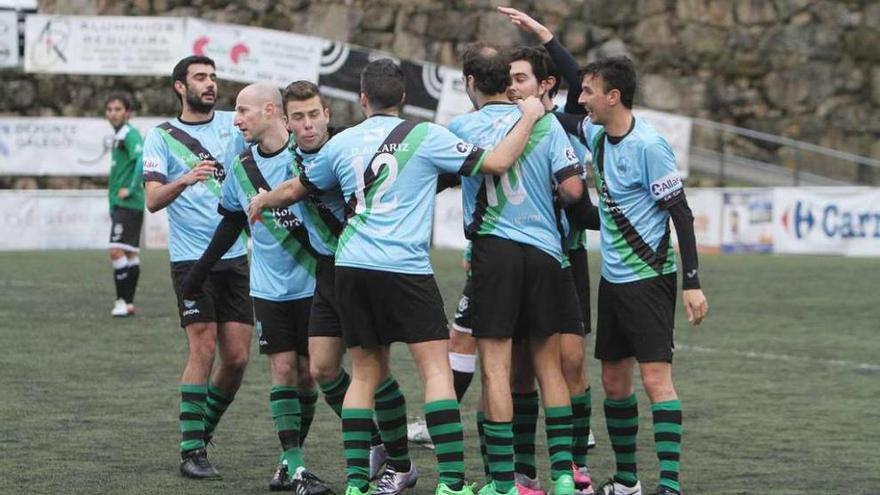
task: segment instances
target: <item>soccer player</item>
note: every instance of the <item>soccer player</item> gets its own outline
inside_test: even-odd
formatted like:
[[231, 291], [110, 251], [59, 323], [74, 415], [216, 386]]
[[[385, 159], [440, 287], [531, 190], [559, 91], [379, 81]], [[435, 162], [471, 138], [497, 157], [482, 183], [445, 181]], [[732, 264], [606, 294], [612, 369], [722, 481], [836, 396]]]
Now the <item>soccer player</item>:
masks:
[[[466, 236], [472, 241], [472, 324], [479, 351], [483, 383], [484, 431], [492, 482], [481, 490], [481, 494], [515, 494], [514, 459], [511, 387], [511, 349], [513, 339], [529, 341], [534, 367], [542, 392], [551, 462], [551, 474], [556, 494], [572, 494], [575, 488], [572, 473], [571, 443], [572, 425], [570, 398], [561, 369], [560, 331], [582, 331], [581, 317], [570, 309], [576, 306], [574, 288], [564, 269], [566, 263], [552, 195], [555, 189], [563, 201], [571, 202], [580, 198], [584, 188], [580, 179], [581, 166], [561, 126], [552, 115], [547, 114], [534, 126], [527, 149], [514, 167], [501, 177], [483, 176], [463, 178], [462, 188]], [[467, 92], [477, 111], [454, 118], [449, 127], [460, 138], [473, 141], [479, 146], [490, 148], [500, 141], [520, 117], [517, 107], [508, 100], [507, 92], [511, 82], [509, 65], [503, 55], [487, 43], [476, 43], [465, 49], [462, 62]]]
[[143, 219], [144, 197], [142, 177], [142, 168], [143, 140], [139, 131], [128, 123], [132, 109], [131, 99], [124, 93], [111, 93], [105, 101], [105, 116], [114, 130], [108, 188], [111, 222], [110, 247], [109, 252], [113, 269], [116, 292], [116, 300], [110, 315], [114, 317], [125, 317], [135, 314], [134, 297], [140, 272], [139, 259], [139, 244]]
[[[297, 386], [301, 384], [297, 376], [301, 368], [308, 375], [308, 364], [301, 366], [299, 361], [308, 359], [308, 328], [318, 262], [324, 256], [312, 245], [308, 230], [314, 227], [301, 204], [266, 211], [251, 230], [253, 245], [250, 282], [260, 353], [269, 357], [271, 382], [270, 409], [282, 450], [277, 469], [269, 484], [270, 491], [289, 490], [317, 495], [330, 492], [323, 482], [305, 468], [301, 450], [302, 410]], [[251, 198], [261, 190], [268, 190], [290, 178], [293, 154], [289, 148], [290, 134], [286, 127], [281, 92], [273, 86], [259, 83], [247, 86], [237, 96], [234, 122], [251, 146], [232, 161], [229, 173], [222, 186], [218, 211], [224, 216], [208, 248], [186, 277], [183, 292], [186, 298], [195, 298], [211, 268], [235, 242], [247, 224], [246, 209]], [[314, 387], [310, 379], [306, 384], [309, 391]]]
[[[181, 115], [152, 129], [147, 136], [144, 153], [144, 174], [147, 208], [152, 212], [168, 207], [169, 233], [169, 251], [173, 285], [177, 298], [180, 323], [186, 333], [189, 353], [180, 384], [181, 474], [195, 478], [214, 478], [220, 475], [207, 459], [205, 447], [222, 415], [233, 400], [240, 385], [248, 359], [253, 326], [253, 316], [245, 244], [239, 239], [211, 272], [201, 295], [196, 299], [182, 298], [181, 288], [184, 277], [205, 250], [222, 217], [217, 210], [221, 184], [232, 157], [244, 150], [244, 142], [239, 131], [233, 126], [233, 113], [214, 110], [218, 90], [213, 60], [207, 57], [191, 55], [178, 62], [172, 72], [173, 89], [181, 103]], [[211, 373], [216, 354], [220, 361]]]
[[[589, 273], [586, 248], [586, 236], [584, 230], [571, 227], [569, 222], [564, 222], [568, 227], [563, 242], [578, 297], [579, 309], [584, 325], [580, 329], [572, 328], [573, 333], [562, 333], [559, 338], [562, 355], [562, 369], [571, 398], [574, 429], [572, 451], [574, 463], [573, 472], [576, 488], [583, 493], [591, 493], [592, 482], [587, 465], [587, 456], [590, 440], [591, 391], [585, 363], [585, 335], [591, 332]], [[507, 55], [510, 62], [512, 84], [508, 91], [508, 96], [513, 102], [531, 94], [540, 99], [549, 113], [557, 109], [553, 101], [560, 82], [555, 65], [546, 50], [541, 47], [520, 47], [511, 50]], [[514, 398], [514, 429], [520, 432], [515, 434], [517, 478], [520, 484], [536, 490], [539, 485], [534, 483], [535, 473], [533, 445], [537, 418], [538, 398], [534, 386], [534, 376], [528, 366], [515, 368], [513, 388]], [[572, 147], [581, 164], [585, 163], [586, 147], [574, 136], [569, 136]], [[514, 345], [515, 362], [526, 362], [524, 358], [518, 359], [515, 354], [528, 348], [524, 345]]]
[[[303, 212], [308, 220], [308, 228], [312, 244], [320, 254], [315, 272], [316, 284], [308, 330], [309, 340], [309, 368], [311, 376], [319, 385], [327, 403], [337, 416], [341, 417], [343, 399], [351, 380], [350, 375], [342, 368], [342, 358], [345, 350], [338, 307], [334, 297], [334, 284], [335, 270], [333, 257], [344, 225], [344, 203], [341, 190], [336, 189], [320, 194], [310, 194], [308, 201], [302, 203]], [[317, 86], [309, 81], [296, 81], [287, 86], [283, 95], [288, 128], [295, 138], [293, 175], [298, 176], [313, 163], [324, 144], [341, 130], [330, 127], [330, 112]], [[400, 424], [380, 433], [375, 425], [371, 432], [370, 462], [369, 477], [374, 480], [385, 462], [389, 460], [383, 438], [394, 455], [390, 462], [396, 465], [398, 471], [403, 468], [398, 461], [407, 458], [406, 445], [399, 440], [405, 431]], [[397, 382], [384, 368], [381, 382], [375, 398], [377, 404], [391, 415], [405, 414], [405, 403]], [[377, 486], [385, 487], [388, 483], [378, 482]], [[393, 476], [394, 470], [390, 470], [385, 476]], [[383, 495], [379, 489], [376, 495]]]
[[[352, 355], [352, 380], [343, 402], [342, 421], [347, 467], [347, 495], [370, 493], [368, 474], [368, 453], [375, 391], [388, 364], [387, 346], [394, 342], [408, 343], [424, 386], [426, 421], [437, 451], [439, 478], [436, 494], [472, 494], [471, 488], [464, 483], [463, 436], [458, 403], [455, 398], [447, 354], [447, 329], [442, 300], [432, 274], [428, 253], [428, 242], [438, 173], [504, 173], [523, 150], [532, 127], [544, 111], [534, 98], [522, 103], [525, 115], [506, 139], [490, 153], [459, 140], [442, 127], [428, 123], [415, 124], [397, 117], [404, 97], [405, 80], [401, 67], [387, 58], [369, 63], [361, 73], [361, 108], [368, 119], [328, 140], [313, 162], [300, 176], [269, 193], [260, 194], [252, 200], [248, 215], [253, 220], [266, 207], [277, 207], [307, 198], [310, 189], [315, 193], [341, 188], [346, 201], [346, 223], [338, 243], [336, 255], [335, 298], [339, 306], [344, 340]], [[418, 475], [411, 461], [408, 471], [395, 473], [396, 493], [415, 484]], [[393, 418], [384, 418], [385, 410], [375, 409], [380, 423]], [[405, 423], [405, 416], [393, 420]]]

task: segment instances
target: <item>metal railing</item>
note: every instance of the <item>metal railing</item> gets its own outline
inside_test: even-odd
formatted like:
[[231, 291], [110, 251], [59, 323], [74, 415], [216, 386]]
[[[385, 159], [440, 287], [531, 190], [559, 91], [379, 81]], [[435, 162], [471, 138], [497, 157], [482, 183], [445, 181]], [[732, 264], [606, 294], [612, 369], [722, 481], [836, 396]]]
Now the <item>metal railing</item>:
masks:
[[773, 134], [693, 117], [692, 143], [690, 161], [692, 169], [707, 175], [716, 177], [721, 186], [731, 181], [770, 186], [796, 185], [880, 185], [880, 160], [837, 150]]

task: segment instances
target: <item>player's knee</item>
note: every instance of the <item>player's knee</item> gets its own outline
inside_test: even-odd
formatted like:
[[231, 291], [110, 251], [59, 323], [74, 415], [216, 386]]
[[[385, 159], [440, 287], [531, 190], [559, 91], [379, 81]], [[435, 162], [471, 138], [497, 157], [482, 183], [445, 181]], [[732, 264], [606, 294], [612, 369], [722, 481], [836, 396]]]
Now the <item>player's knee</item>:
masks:
[[675, 390], [672, 381], [667, 374], [661, 373], [642, 373], [642, 381], [646, 392], [653, 402], [666, 400], [670, 397], [675, 396]]
[[297, 386], [298, 390], [314, 390], [316, 387], [316, 383], [310, 373], [298, 373], [297, 380]]
[[476, 344], [475, 340], [471, 335], [454, 330], [450, 331], [449, 351], [462, 354], [476, 354]]
[[613, 399], [621, 399], [630, 395], [631, 389], [630, 380], [623, 376], [619, 373], [603, 371], [602, 376], [602, 384], [607, 396]]
[[567, 384], [573, 384], [586, 383], [585, 372], [585, 365], [582, 352], [579, 353], [563, 353], [562, 360], [562, 372]]
[[110, 248], [109, 251], [109, 255], [111, 259], [112, 260], [116, 260], [120, 258], [125, 258], [126, 254], [122, 249], [116, 248]]
[[241, 373], [243, 374], [249, 360], [249, 352], [246, 350], [240, 350], [242, 351], [228, 352], [224, 355], [221, 363], [227, 372], [237, 373]]

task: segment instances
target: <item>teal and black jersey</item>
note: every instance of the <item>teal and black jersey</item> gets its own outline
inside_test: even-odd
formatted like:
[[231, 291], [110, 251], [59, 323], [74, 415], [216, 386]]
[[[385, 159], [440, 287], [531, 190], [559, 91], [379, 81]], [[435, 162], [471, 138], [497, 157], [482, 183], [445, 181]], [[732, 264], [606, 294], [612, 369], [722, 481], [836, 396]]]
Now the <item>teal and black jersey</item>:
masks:
[[[552, 114], [547, 114], [535, 124], [525, 149], [512, 168], [503, 176], [480, 175], [463, 178], [462, 187], [464, 223], [466, 236], [471, 239], [478, 236], [491, 235], [536, 247], [563, 263], [564, 259], [561, 235], [553, 198], [555, 186], [571, 176], [581, 175], [581, 164], [564, 130]], [[481, 110], [457, 117], [450, 122], [449, 129], [462, 139], [472, 142], [481, 148], [492, 149], [507, 135], [522, 115], [515, 104], [495, 103], [485, 105]]]
[[[221, 185], [232, 159], [246, 148], [242, 135], [233, 124], [233, 113], [217, 111], [210, 121], [196, 124], [189, 124], [177, 119], [172, 119], [150, 130], [145, 141], [143, 160], [143, 177], [146, 182], [152, 181], [164, 184], [175, 180], [186, 174], [202, 160], [213, 160], [217, 162], [217, 170], [214, 177], [186, 188], [167, 208], [169, 225], [169, 253], [171, 262], [198, 260], [206, 249], [221, 219], [217, 209]], [[246, 248], [240, 239], [222, 258], [232, 258], [246, 255]]]
[[[342, 232], [345, 220], [344, 203], [341, 189], [337, 187], [333, 190], [316, 193], [310, 192], [309, 198], [301, 202], [304, 216], [310, 223], [309, 232], [314, 248], [323, 255], [330, 256], [335, 256], [339, 238]], [[293, 147], [294, 162], [292, 168], [292, 176], [296, 177], [300, 176], [303, 170], [310, 166], [321, 149], [308, 152], [304, 151], [297, 147]]]
[[[568, 251], [587, 248], [587, 240], [586, 231], [574, 229], [570, 226], [564, 213], [560, 212], [562, 222], [564, 226], [564, 234], [563, 245], [565, 250]], [[587, 180], [585, 164], [589, 152], [585, 145], [581, 142], [577, 136], [569, 134], [569, 140], [582, 166], [582, 179]], [[585, 187], [583, 194], [589, 194]]]
[[593, 175], [599, 195], [599, 206], [602, 262], [602, 276], [611, 283], [625, 283], [676, 272], [675, 254], [670, 239], [669, 214], [667, 208], [684, 199], [683, 185], [677, 170], [674, 155], [667, 141], [647, 121], [634, 117], [633, 126], [627, 135], [613, 143], [605, 134], [603, 126], [595, 125], [586, 117], [580, 129], [581, 137], [593, 153]]
[[479, 169], [485, 154], [483, 150], [460, 140], [444, 128], [431, 123], [414, 123], [389, 115], [374, 115], [363, 122], [340, 133], [327, 142], [311, 162], [305, 162], [300, 180], [314, 194], [341, 189], [345, 203], [346, 222], [336, 250], [336, 265], [341, 266], [408, 274], [432, 274], [428, 251], [438, 174], [445, 172], [471, 174]]
[[[250, 272], [250, 293], [253, 297], [273, 301], [287, 301], [311, 297], [315, 290], [315, 272], [317, 265], [317, 254], [312, 247], [304, 216], [304, 205], [296, 204], [290, 207], [263, 210], [260, 220], [251, 227], [253, 247]], [[245, 212], [251, 200], [260, 189], [270, 190], [291, 177], [292, 153], [286, 146], [270, 156], [262, 154], [257, 145], [253, 145], [234, 159], [227, 177], [223, 183], [219, 203], [220, 209], [232, 212]]]

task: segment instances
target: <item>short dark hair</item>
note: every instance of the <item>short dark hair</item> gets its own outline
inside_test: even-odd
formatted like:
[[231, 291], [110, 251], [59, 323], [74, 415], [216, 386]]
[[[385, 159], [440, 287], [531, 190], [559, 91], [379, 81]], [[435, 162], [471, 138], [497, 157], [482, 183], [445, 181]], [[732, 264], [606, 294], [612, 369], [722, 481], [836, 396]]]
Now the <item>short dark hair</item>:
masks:
[[283, 93], [283, 105], [286, 110], [287, 103], [293, 101], [303, 101], [308, 100], [317, 96], [319, 99], [323, 108], [327, 108], [327, 105], [317, 85], [307, 80], [299, 80], [291, 83], [286, 87]]
[[462, 53], [462, 72], [465, 77], [473, 76], [476, 88], [483, 94], [492, 95], [506, 92], [511, 84], [510, 67], [507, 59], [503, 56], [495, 45], [487, 42], [476, 42], [467, 46]]
[[114, 101], [118, 101], [122, 104], [126, 111], [131, 111], [133, 108], [133, 104], [132, 99], [128, 93], [118, 91], [114, 91], [109, 94], [106, 98], [104, 104], [105, 107], [110, 103]]
[[360, 75], [360, 91], [365, 94], [369, 105], [374, 109], [397, 107], [401, 104], [405, 93], [405, 76], [401, 67], [391, 59], [383, 58], [369, 63], [364, 67]]
[[616, 89], [620, 92], [622, 104], [630, 110], [633, 106], [633, 102], [636, 91], [637, 81], [637, 77], [634, 64], [628, 57], [622, 56], [609, 57], [601, 58], [589, 64], [582, 69], [581, 74], [582, 78], [588, 75], [593, 76], [600, 75], [604, 81], [603, 88], [605, 92]]
[[542, 47], [524, 46], [510, 48], [506, 54], [509, 64], [522, 60], [529, 63], [536, 78], [540, 82], [552, 77], [556, 79], [554, 86], [550, 89], [549, 94], [551, 98], [555, 96], [558, 91], [561, 82], [557, 68], [547, 50]]
[[199, 55], [193, 55], [181, 59], [174, 67], [172, 71], [172, 90], [176, 81], [179, 81], [186, 85], [186, 79], [189, 66], [196, 64], [205, 64], [216, 68], [215, 62], [210, 57]]

